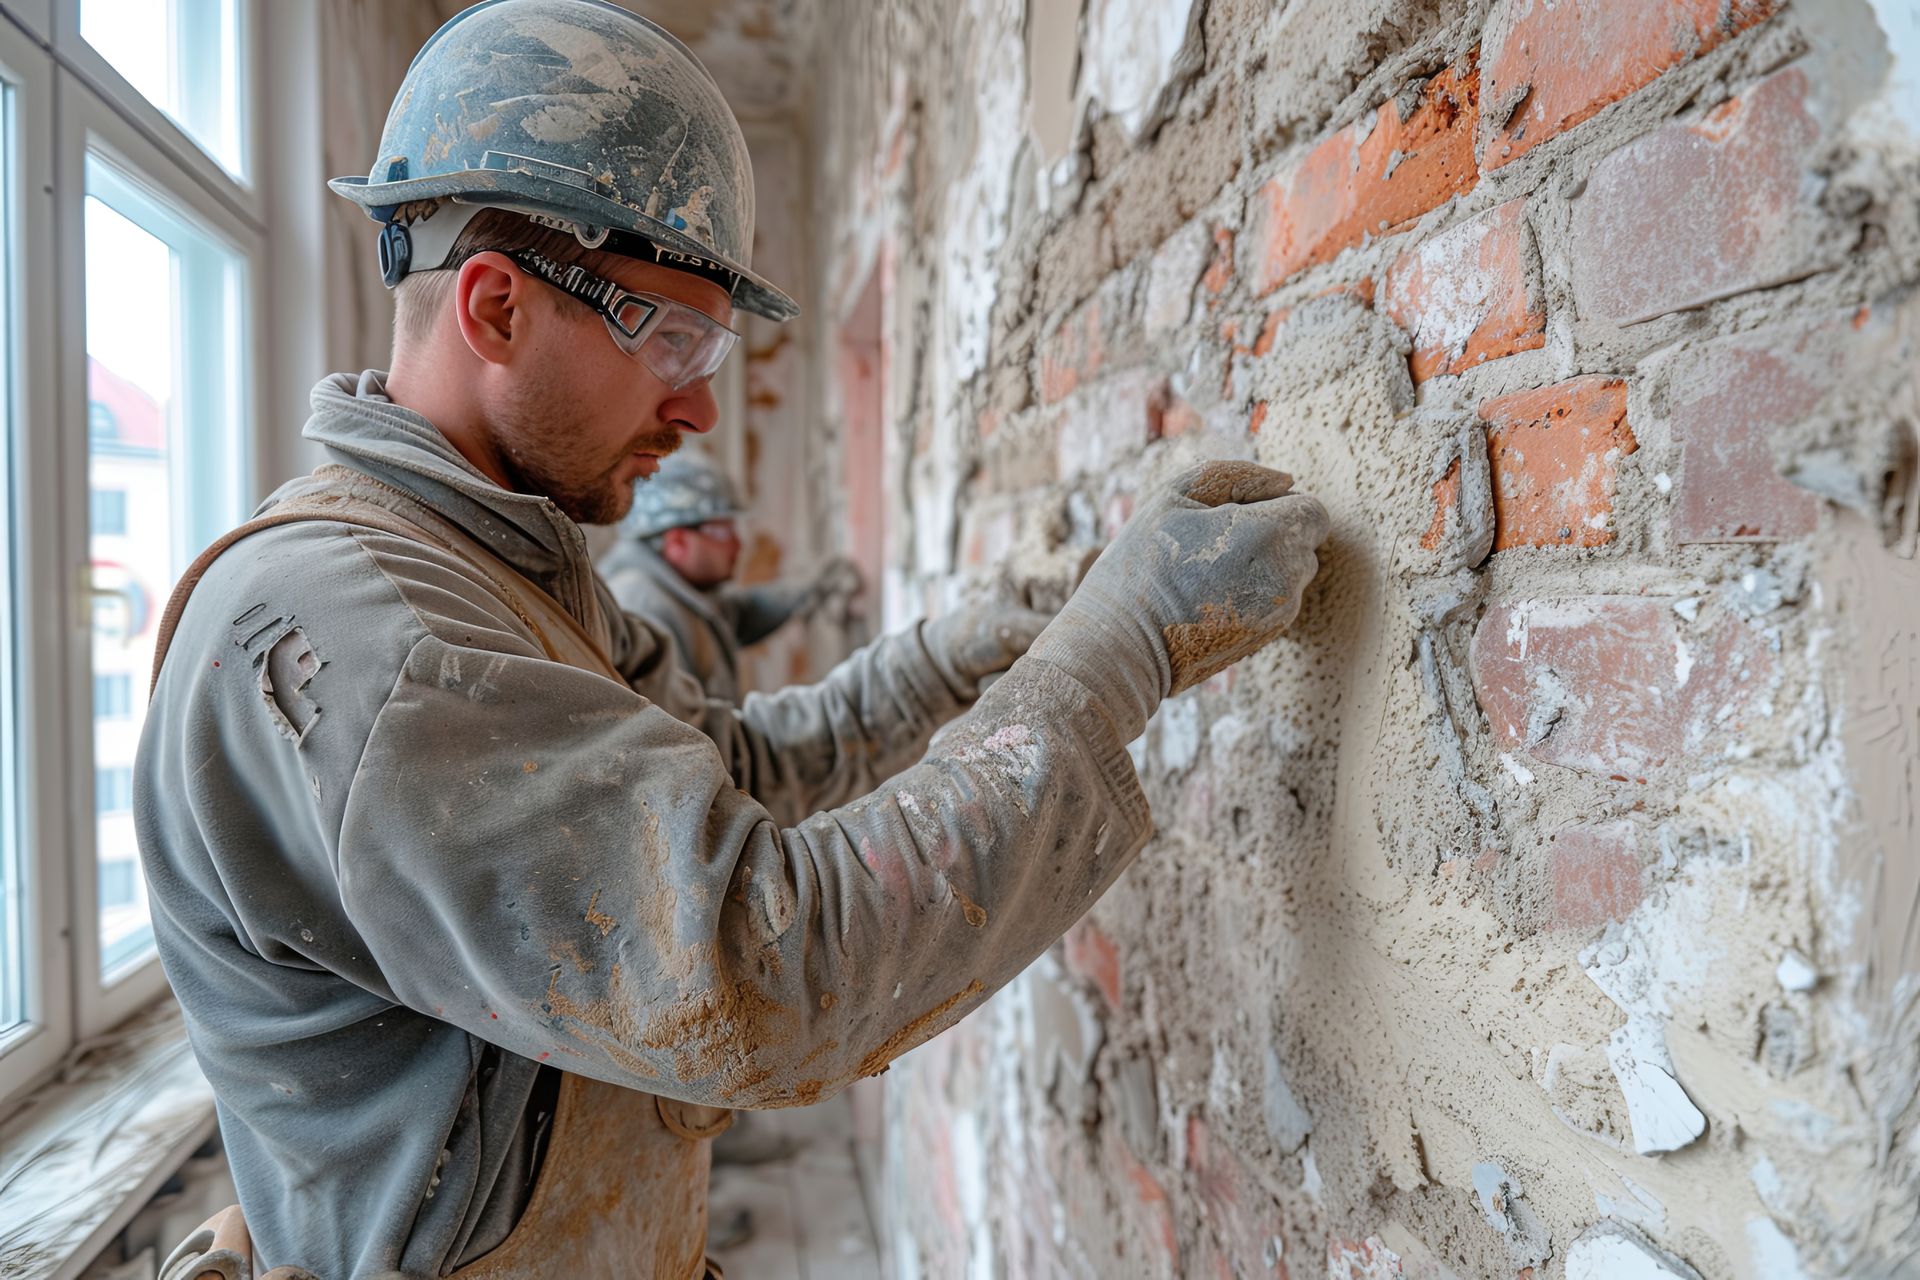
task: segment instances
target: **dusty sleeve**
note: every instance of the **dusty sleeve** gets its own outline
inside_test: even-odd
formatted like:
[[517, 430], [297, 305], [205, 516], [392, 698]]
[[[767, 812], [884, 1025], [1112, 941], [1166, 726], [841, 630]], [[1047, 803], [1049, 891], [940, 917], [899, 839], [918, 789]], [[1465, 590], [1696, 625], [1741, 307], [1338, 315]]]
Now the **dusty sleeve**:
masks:
[[738, 711], [726, 703], [712, 702], [702, 727], [718, 745], [740, 787], [754, 796], [783, 824], [864, 794], [920, 757], [935, 731], [958, 715], [976, 690], [955, 690], [929, 657], [918, 624], [861, 648], [816, 683], [748, 695]]
[[607, 679], [524, 655], [474, 650], [437, 635], [415, 643], [372, 729], [337, 836], [342, 900], [399, 1000], [536, 1061], [695, 1102], [746, 1108], [810, 1102], [886, 1064], [973, 1009], [1062, 933], [1129, 863], [1149, 833], [1145, 802], [1117, 732], [1080, 684], [1041, 661], [1023, 661], [945, 736], [931, 755], [857, 800], [785, 826], [740, 788], [712, 741]]

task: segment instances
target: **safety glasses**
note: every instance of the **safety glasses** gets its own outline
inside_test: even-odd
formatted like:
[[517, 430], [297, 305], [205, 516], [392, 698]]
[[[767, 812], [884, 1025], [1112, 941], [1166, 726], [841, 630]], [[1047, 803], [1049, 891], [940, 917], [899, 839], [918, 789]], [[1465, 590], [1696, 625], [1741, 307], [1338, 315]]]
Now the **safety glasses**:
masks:
[[587, 304], [602, 318], [611, 337], [625, 354], [636, 357], [673, 390], [678, 390], [713, 377], [738, 338], [737, 333], [699, 310], [657, 294], [635, 292], [573, 264], [561, 264], [529, 250], [516, 250], [505, 255], [538, 279]]

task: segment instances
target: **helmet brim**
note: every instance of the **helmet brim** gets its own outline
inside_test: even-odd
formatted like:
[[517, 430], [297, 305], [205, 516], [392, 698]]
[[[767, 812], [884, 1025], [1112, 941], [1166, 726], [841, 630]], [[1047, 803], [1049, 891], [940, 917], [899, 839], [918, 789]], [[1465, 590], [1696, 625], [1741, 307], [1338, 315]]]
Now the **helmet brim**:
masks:
[[640, 234], [673, 250], [720, 262], [740, 277], [732, 299], [737, 308], [780, 324], [797, 317], [801, 309], [791, 297], [758, 274], [716, 252], [713, 248], [639, 209], [591, 191], [527, 171], [508, 168], [467, 170], [378, 183], [359, 175], [336, 177], [327, 184], [332, 191], [360, 206], [374, 222], [387, 222], [398, 207], [421, 201], [459, 198], [468, 202], [541, 213]]

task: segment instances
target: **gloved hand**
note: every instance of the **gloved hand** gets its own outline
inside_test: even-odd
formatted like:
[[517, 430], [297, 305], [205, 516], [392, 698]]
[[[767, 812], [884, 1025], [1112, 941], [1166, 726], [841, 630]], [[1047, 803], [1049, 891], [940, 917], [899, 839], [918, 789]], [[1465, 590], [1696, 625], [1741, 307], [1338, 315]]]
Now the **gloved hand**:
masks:
[[1005, 602], [962, 607], [922, 625], [921, 637], [931, 658], [958, 697], [969, 698], [977, 694], [984, 680], [1008, 669], [1030, 646], [1052, 619], [1047, 614]]
[[1327, 536], [1330, 517], [1316, 498], [1290, 494], [1291, 476], [1250, 462], [1218, 461], [1195, 466], [1142, 507], [1091, 568], [1055, 620], [1032, 646], [1032, 655], [1067, 671], [1101, 700], [1125, 742], [1139, 735], [1161, 700], [1195, 685], [1272, 641], [1298, 612], [1302, 592], [1318, 569], [1315, 550]]
[[859, 594], [864, 588], [863, 578], [856, 564], [846, 556], [833, 556], [823, 564], [814, 577], [809, 587], [810, 592], [817, 601], [824, 601], [836, 597], [851, 597]]

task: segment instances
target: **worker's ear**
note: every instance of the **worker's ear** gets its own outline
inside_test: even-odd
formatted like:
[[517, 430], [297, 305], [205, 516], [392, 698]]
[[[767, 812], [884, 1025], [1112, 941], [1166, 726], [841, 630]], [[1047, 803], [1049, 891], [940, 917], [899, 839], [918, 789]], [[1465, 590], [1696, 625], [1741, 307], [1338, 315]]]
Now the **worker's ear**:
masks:
[[455, 290], [455, 313], [462, 337], [477, 356], [490, 364], [507, 364], [511, 359], [517, 324], [525, 329], [524, 303], [532, 283], [501, 254], [489, 251], [474, 255], [459, 267]]

